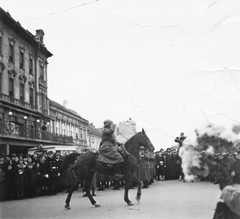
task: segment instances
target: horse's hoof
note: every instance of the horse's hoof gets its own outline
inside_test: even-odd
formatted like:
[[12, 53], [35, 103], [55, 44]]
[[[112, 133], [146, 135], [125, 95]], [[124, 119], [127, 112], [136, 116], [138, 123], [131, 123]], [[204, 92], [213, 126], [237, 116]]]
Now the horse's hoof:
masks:
[[65, 209], [68, 210], [70, 210], [71, 209], [69, 205], [65, 205]]
[[128, 202], [128, 206], [133, 206], [134, 204], [132, 202]]
[[140, 196], [137, 196], [136, 199], [139, 203], [140, 201]]
[[98, 203], [93, 204], [96, 206], [94, 207], [100, 207], [102, 206]]

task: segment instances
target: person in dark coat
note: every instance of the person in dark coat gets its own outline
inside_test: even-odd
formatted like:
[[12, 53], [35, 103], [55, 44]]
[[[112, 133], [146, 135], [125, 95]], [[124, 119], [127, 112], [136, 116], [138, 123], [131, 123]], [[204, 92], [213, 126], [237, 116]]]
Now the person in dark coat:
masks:
[[7, 161], [6, 163], [4, 155], [0, 155], [0, 167], [4, 173], [6, 172], [7, 168]]
[[34, 169], [33, 170], [33, 165], [32, 163], [28, 163], [28, 167], [26, 171], [25, 171], [27, 179], [26, 187], [26, 191], [27, 197], [32, 198], [33, 198], [37, 195], [35, 194], [36, 188], [36, 173]]
[[45, 155], [43, 153], [40, 158], [40, 168], [39, 170], [41, 174], [40, 175], [41, 179], [40, 184], [41, 182], [41, 194], [44, 195], [48, 195], [49, 191], [48, 190], [48, 178], [45, 176], [46, 172], [46, 167], [45, 167], [46, 165], [45, 164], [47, 159]]
[[11, 164], [9, 164], [7, 168], [7, 170], [5, 174], [4, 189], [5, 187], [4, 194], [4, 199], [7, 200], [12, 200], [14, 198], [16, 190], [15, 177], [16, 173], [15, 168], [14, 170]]
[[181, 164], [182, 166], [182, 161], [180, 157], [178, 156], [177, 155], [176, 166], [176, 174], [180, 182], [181, 181], [183, 180], [183, 182], [185, 182], [183, 170]]
[[[115, 126], [111, 120], [105, 120], [104, 123], [104, 127], [102, 133], [102, 140], [99, 149], [99, 156], [98, 161], [108, 164], [109, 168], [113, 168], [114, 164], [118, 164], [123, 162], [124, 160], [120, 153], [117, 151], [118, 147], [116, 139], [114, 134], [115, 128]], [[119, 165], [115, 165], [115, 171], [120, 173], [119, 169], [120, 171]]]
[[2, 201], [4, 197], [4, 184], [5, 176], [5, 172], [3, 172], [1, 165], [0, 168], [0, 201]]
[[161, 181], [164, 181], [165, 179], [166, 166], [165, 166], [163, 161], [161, 160], [159, 163], [159, 177]]
[[39, 162], [35, 163], [34, 168], [36, 176], [36, 196], [40, 196], [43, 195], [42, 192], [42, 186], [44, 185], [43, 182], [43, 176], [41, 164], [42, 163]]
[[182, 132], [180, 134], [180, 137], [176, 137], [175, 139], [175, 143], [176, 141], [179, 145], [178, 152], [181, 147], [182, 147], [184, 140], [188, 137], [183, 135], [185, 134]]
[[16, 173], [15, 178], [16, 187], [17, 197], [19, 199], [23, 199], [24, 197], [24, 193], [25, 185], [27, 181], [26, 174], [25, 174], [23, 169], [21, 168], [19, 168], [18, 171], [18, 173]]
[[138, 175], [139, 181], [140, 179], [143, 183], [143, 188], [148, 188], [149, 184], [149, 180], [148, 171], [149, 171], [148, 166], [148, 162], [149, 158], [147, 153], [146, 153], [144, 148], [142, 145], [140, 148], [139, 165], [138, 171]]
[[166, 177], [165, 179], [167, 180], [171, 180], [175, 177], [172, 177], [176, 174], [174, 173], [173, 172], [173, 165], [175, 165], [174, 163], [171, 149], [168, 149], [166, 152]]
[[58, 174], [58, 169], [56, 160], [53, 156], [53, 152], [51, 151], [49, 151], [47, 155], [48, 155], [47, 159], [46, 159], [44, 171], [44, 175], [47, 179], [48, 185], [48, 195], [56, 195], [56, 183], [58, 178], [59, 172]]
[[60, 176], [60, 171], [62, 163], [61, 155], [58, 151], [55, 155], [55, 157], [57, 168], [58, 176], [56, 180], [56, 191], [59, 192], [60, 192], [64, 190], [64, 186], [61, 180], [60, 181], [60, 177], [59, 174]]

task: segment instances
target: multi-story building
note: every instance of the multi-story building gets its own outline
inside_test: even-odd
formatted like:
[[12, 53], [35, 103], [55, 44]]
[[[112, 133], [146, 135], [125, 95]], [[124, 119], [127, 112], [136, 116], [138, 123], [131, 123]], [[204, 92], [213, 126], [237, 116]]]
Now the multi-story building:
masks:
[[115, 132], [116, 138], [118, 142], [123, 143], [124, 143], [134, 135], [137, 133], [136, 128], [136, 124], [130, 117], [129, 120], [122, 122], [121, 121], [117, 127], [116, 126]]
[[95, 127], [91, 122], [88, 126], [88, 132], [87, 130], [88, 138], [87, 138], [89, 149], [90, 149], [94, 151], [97, 151], [101, 142], [101, 130], [96, 128]]
[[48, 59], [53, 54], [48, 50], [44, 44], [44, 34], [43, 30], [37, 30], [35, 35], [24, 29], [21, 24], [13, 19], [9, 13], [0, 8], [0, 153], [8, 154], [21, 152], [26, 153], [28, 148], [36, 146], [40, 144], [60, 144], [63, 142], [72, 144], [73, 140], [71, 136], [60, 136], [54, 133], [50, 133], [52, 120], [50, 115], [49, 108], [47, 72]]
[[[72, 110], [68, 107], [68, 103], [65, 99], [62, 106], [58, 103], [51, 100], [50, 101], [49, 105], [50, 107], [50, 114], [51, 118], [50, 122], [49, 131], [51, 133], [53, 133], [58, 136], [67, 136], [67, 137], [72, 139], [72, 145], [77, 146], [78, 146], [78, 152], [81, 152], [88, 148], [88, 129], [89, 121], [81, 117], [78, 113]], [[61, 143], [66, 144], [66, 141]]]

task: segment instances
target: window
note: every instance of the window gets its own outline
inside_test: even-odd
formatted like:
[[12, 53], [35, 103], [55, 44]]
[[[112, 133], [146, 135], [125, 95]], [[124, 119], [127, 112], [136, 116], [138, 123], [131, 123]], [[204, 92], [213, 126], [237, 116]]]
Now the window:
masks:
[[15, 63], [14, 62], [14, 45], [12, 41], [9, 45], [9, 62]]
[[60, 134], [60, 127], [59, 129], [60, 125], [60, 120], [57, 119], [56, 122], [56, 133], [59, 134]]
[[29, 97], [30, 105], [31, 109], [33, 109], [34, 101], [33, 92], [33, 88], [30, 88], [29, 93]]
[[20, 102], [23, 107], [24, 104], [24, 84], [22, 83], [20, 83]]
[[80, 130], [80, 137], [82, 140], [83, 137], [82, 132], [82, 128], [80, 128], [79, 132]]
[[29, 58], [29, 74], [32, 75], [33, 75], [33, 59], [31, 58]]
[[45, 97], [43, 93], [40, 93], [40, 100], [39, 98], [40, 102], [40, 107], [42, 111], [42, 113], [45, 108]]
[[76, 133], [76, 139], [78, 139], [78, 133]]
[[40, 79], [43, 80], [44, 80], [44, 67], [41, 63], [40, 65]]
[[45, 107], [45, 97], [43, 93], [41, 94], [42, 104], [42, 108], [44, 111]]
[[19, 60], [19, 65], [20, 69], [24, 69], [24, 52], [22, 51], [20, 51]]
[[2, 48], [3, 42], [2, 33], [0, 33], [0, 57], [2, 54]]
[[10, 102], [13, 102], [14, 94], [14, 82], [12, 78], [9, 78], [9, 96]]
[[[3, 84], [2, 77], [4, 68], [2, 64], [0, 64], [0, 96], [2, 92], [2, 82]], [[1, 98], [0, 97], [0, 99], [1, 99]]]
[[65, 135], [65, 122], [63, 120], [62, 125], [62, 134]]

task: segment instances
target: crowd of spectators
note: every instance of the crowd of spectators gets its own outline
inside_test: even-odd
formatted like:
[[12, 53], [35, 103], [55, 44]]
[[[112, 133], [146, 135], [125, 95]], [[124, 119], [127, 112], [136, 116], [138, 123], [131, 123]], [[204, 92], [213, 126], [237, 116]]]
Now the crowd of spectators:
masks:
[[35, 153], [33, 155], [25, 154], [26, 155], [21, 154], [17, 155], [14, 153], [10, 155], [0, 155], [0, 200], [9, 200], [16, 199], [33, 198], [37, 196], [50, 195], [54, 195], [58, 192], [63, 190], [64, 186], [59, 177], [59, 169], [61, 165], [62, 156], [59, 153], [53, 154], [53, 152], [45, 152], [41, 154]]
[[[0, 155], [0, 200], [2, 201], [16, 199], [32, 198], [40, 196], [51, 195], [55, 195], [59, 192], [66, 191], [69, 186], [65, 182], [60, 175], [60, 168], [64, 156], [59, 153], [50, 152], [36, 153], [32, 155], [26, 154], [22, 154]], [[146, 151], [142, 149], [140, 152], [140, 161], [136, 171], [140, 180], [144, 182], [144, 188], [148, 188], [155, 180], [161, 180], [176, 179], [178, 176], [178, 171], [180, 163], [177, 164], [176, 159], [176, 151], [171, 149], [164, 152], [160, 151], [155, 153]], [[94, 185], [92, 188], [101, 191], [112, 186], [114, 190], [119, 189], [124, 186], [124, 180], [114, 176], [109, 176], [98, 173], [94, 174]], [[132, 189], [136, 186], [134, 182], [129, 183]]]
[[[59, 153], [50, 152], [36, 153], [32, 155], [27, 154], [23, 155], [23, 154], [0, 155], [0, 200], [2, 201], [16, 199], [32, 198], [40, 196], [51, 195], [56, 195], [57, 193], [66, 191], [70, 185], [60, 176], [60, 169], [64, 156]], [[154, 181], [173, 180], [177, 179], [184, 182], [184, 176], [181, 165], [181, 160], [176, 149], [172, 148], [162, 149], [156, 152], [147, 151], [143, 148], [140, 148], [140, 157], [139, 164], [136, 171], [139, 179], [143, 182], [143, 188], [148, 188]], [[92, 193], [95, 196], [95, 190], [102, 191], [111, 187], [115, 190], [119, 189], [124, 186], [124, 180], [120, 177], [104, 175], [100, 173], [96, 173], [93, 178]], [[217, 183], [214, 178], [202, 178], [199, 180], [205, 180]], [[130, 182], [130, 187], [133, 188], [136, 186], [135, 182]], [[84, 185], [80, 184], [80, 188], [84, 191]]]

